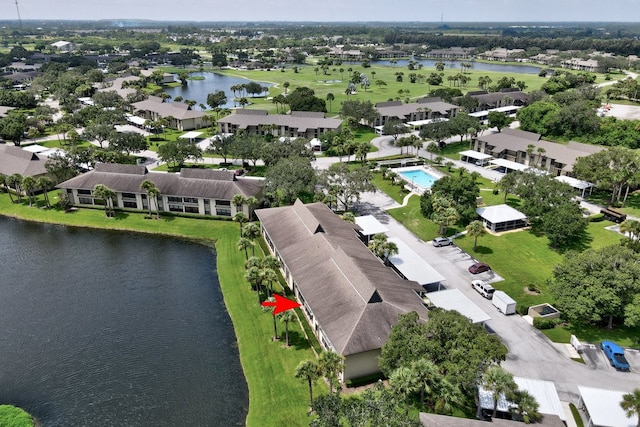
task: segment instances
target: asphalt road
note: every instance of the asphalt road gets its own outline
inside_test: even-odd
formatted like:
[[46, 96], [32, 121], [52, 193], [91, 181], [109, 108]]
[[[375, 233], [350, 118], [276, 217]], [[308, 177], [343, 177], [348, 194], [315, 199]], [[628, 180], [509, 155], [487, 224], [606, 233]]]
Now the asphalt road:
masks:
[[445, 289], [457, 288], [492, 318], [486, 324], [487, 328], [498, 335], [509, 350], [507, 360], [501, 365], [515, 375], [554, 382], [561, 400], [578, 404], [578, 385], [625, 391], [631, 391], [640, 385], [640, 352], [628, 351], [627, 357], [632, 367], [632, 372], [618, 372], [609, 365], [603, 353], [598, 347], [585, 353], [585, 364], [571, 360], [570, 355], [564, 345], [554, 344], [519, 315], [506, 316], [497, 311], [490, 301], [484, 298], [469, 285], [474, 278], [495, 282], [503, 280], [498, 274], [492, 271], [476, 275], [471, 274], [466, 270], [476, 260], [456, 246], [435, 247], [429, 242], [424, 242], [391, 217], [385, 210], [400, 206], [395, 201], [380, 192], [362, 194], [362, 200], [355, 205], [358, 215], [372, 214], [389, 229], [389, 236], [401, 239], [435, 269], [447, 279], [443, 283]]

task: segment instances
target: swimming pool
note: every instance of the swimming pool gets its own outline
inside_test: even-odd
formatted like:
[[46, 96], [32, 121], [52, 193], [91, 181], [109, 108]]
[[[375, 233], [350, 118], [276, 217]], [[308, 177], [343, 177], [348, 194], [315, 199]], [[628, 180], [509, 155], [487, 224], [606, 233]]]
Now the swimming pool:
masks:
[[438, 178], [430, 174], [424, 169], [415, 169], [413, 170], [408, 170], [399, 172], [402, 177], [409, 182], [418, 186], [424, 189], [429, 189]]

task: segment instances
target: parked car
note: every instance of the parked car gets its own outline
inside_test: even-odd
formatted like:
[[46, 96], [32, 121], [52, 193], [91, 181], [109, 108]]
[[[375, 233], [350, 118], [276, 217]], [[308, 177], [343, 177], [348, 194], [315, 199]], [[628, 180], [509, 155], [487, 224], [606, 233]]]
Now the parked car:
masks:
[[488, 264], [479, 262], [471, 265], [468, 269], [469, 272], [473, 274], [477, 274], [491, 270], [490, 266]]
[[624, 349], [618, 345], [613, 342], [609, 341], [601, 341], [601, 348], [604, 352], [606, 356], [609, 360], [612, 366], [618, 370], [626, 371], [630, 371], [630, 366], [624, 355]]
[[495, 289], [488, 283], [484, 281], [480, 280], [473, 280], [471, 283], [473, 288], [484, 297], [488, 299], [492, 299]]
[[437, 247], [446, 246], [453, 244], [453, 242], [451, 238], [443, 237], [436, 237], [433, 241], [433, 246]]

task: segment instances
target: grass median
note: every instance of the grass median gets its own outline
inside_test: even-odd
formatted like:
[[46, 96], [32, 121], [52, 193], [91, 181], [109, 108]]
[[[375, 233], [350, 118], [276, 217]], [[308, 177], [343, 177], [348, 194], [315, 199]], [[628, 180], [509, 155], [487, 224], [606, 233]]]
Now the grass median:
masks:
[[[82, 209], [68, 213], [57, 209], [29, 208], [26, 203], [11, 203], [8, 195], [3, 193], [0, 197], [0, 215], [33, 221], [58, 224], [70, 226], [150, 233], [196, 240], [206, 245], [215, 245], [217, 258], [217, 269], [226, 307], [232, 319], [244, 373], [249, 389], [249, 412], [247, 418], [247, 426], [308, 425], [308, 389], [305, 383], [294, 378], [294, 371], [300, 361], [315, 357], [300, 325], [296, 321], [290, 324], [291, 347], [286, 348], [282, 340], [273, 342], [273, 325], [271, 314], [262, 310], [257, 301], [257, 296], [244, 279], [244, 254], [236, 248], [239, 237], [239, 226], [236, 222], [169, 216], [165, 216], [158, 220], [145, 219], [145, 213], [118, 212], [115, 218], [106, 218], [103, 209]], [[58, 192], [50, 192], [50, 197], [53, 203]], [[283, 332], [283, 324], [278, 322], [279, 332]]]

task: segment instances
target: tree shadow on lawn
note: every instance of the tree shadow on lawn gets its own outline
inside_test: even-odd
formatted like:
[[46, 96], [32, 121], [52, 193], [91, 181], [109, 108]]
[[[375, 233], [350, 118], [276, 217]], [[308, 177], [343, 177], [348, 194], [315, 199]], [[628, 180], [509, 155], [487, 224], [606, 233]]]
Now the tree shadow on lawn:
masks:
[[[310, 344], [305, 335], [298, 331], [290, 330], [289, 333], [289, 341], [290, 347], [294, 347], [297, 350], [306, 350], [311, 348]], [[284, 330], [280, 331], [279, 332], [280, 337], [284, 344], [285, 337]]]
[[475, 254], [479, 254], [484, 255], [493, 254], [494, 252], [491, 248], [483, 246], [478, 245], [476, 249], [476, 251], [471, 250], [471, 255]]
[[582, 252], [590, 248], [593, 241], [593, 237], [585, 230], [578, 236], [573, 239], [565, 246], [557, 248], [552, 248], [561, 254], [565, 254], [566, 252], [571, 250], [575, 251]]
[[113, 218], [118, 221], [120, 221], [128, 219], [129, 215], [128, 213], [124, 212], [116, 212], [115, 216]]
[[508, 196], [507, 199], [506, 204], [511, 207], [515, 209], [517, 209], [519, 208], [521, 204], [521, 200], [518, 198], [514, 196], [515, 197]]

